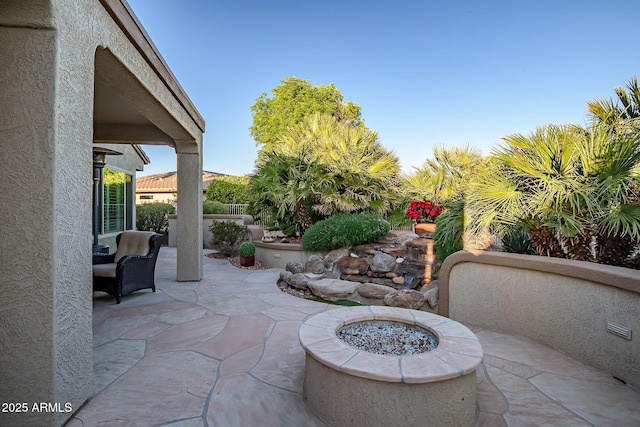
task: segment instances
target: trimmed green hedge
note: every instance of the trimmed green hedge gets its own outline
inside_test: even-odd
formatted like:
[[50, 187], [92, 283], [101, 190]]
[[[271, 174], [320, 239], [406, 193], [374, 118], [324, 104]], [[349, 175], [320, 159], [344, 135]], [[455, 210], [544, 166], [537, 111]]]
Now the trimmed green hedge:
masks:
[[150, 203], [146, 204], [136, 204], [136, 229], [143, 231], [153, 231], [159, 233], [165, 232], [168, 228], [168, 223], [167, 214], [175, 214], [175, 208], [173, 205], [166, 203]]
[[311, 226], [304, 234], [301, 242], [304, 250], [309, 251], [327, 251], [344, 247], [350, 247], [359, 244], [377, 241], [387, 235], [390, 231], [390, 223], [379, 215], [373, 214], [356, 214], [344, 213], [330, 217]]
[[229, 204], [241, 204], [245, 203], [249, 200], [248, 191], [248, 176], [224, 176], [212, 180], [206, 191], [206, 199], [209, 200]]
[[203, 203], [203, 214], [228, 214], [228, 207], [224, 204], [218, 201], [204, 200]]

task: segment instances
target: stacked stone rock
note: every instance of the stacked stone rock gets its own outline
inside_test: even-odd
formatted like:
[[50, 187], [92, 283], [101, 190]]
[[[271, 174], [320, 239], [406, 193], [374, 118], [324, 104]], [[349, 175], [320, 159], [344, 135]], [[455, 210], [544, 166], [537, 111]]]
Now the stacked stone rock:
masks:
[[413, 238], [401, 244], [385, 242], [354, 247], [350, 250], [342, 249], [329, 252], [324, 258], [314, 255], [303, 265], [299, 263], [290, 263], [281, 274], [280, 281], [298, 289], [308, 290], [314, 295], [327, 300], [348, 300], [370, 305], [384, 305], [422, 310], [437, 313], [438, 290], [437, 282], [431, 280], [435, 259], [432, 239], [416, 238], [414, 234]]

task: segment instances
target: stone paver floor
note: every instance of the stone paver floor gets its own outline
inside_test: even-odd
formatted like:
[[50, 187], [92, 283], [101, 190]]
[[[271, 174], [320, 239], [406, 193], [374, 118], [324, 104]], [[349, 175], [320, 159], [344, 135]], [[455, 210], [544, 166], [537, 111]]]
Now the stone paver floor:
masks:
[[[157, 292], [139, 291], [127, 296], [116, 306], [114, 297], [101, 293], [94, 293], [94, 319], [95, 396], [68, 422], [66, 426], [167, 426], [184, 427], [325, 426], [303, 402], [304, 353], [298, 342], [298, 329], [307, 316], [336, 307], [321, 303], [304, 300], [282, 293], [275, 285], [280, 270], [240, 270], [223, 260], [204, 257], [204, 279], [199, 282], [175, 282], [175, 248], [162, 247], [156, 270]], [[485, 361], [477, 373], [479, 418], [475, 426], [640, 426], [640, 393], [616, 380], [604, 372], [529, 340], [467, 325], [477, 335], [484, 349]]]

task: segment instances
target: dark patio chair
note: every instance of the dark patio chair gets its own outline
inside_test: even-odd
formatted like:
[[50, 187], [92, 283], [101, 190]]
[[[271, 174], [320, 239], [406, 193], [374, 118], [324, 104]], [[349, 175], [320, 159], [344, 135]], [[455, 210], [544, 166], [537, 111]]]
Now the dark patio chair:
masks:
[[105, 292], [115, 296], [118, 305], [122, 297], [136, 290], [151, 288], [155, 293], [155, 266], [163, 237], [161, 234], [145, 231], [126, 231], [116, 236], [117, 249], [114, 254], [101, 256], [94, 255], [93, 270], [93, 290]]

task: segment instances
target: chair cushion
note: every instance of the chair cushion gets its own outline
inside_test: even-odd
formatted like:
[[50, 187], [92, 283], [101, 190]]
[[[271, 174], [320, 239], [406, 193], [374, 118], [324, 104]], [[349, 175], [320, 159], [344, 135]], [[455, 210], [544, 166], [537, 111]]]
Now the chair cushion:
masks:
[[116, 278], [116, 271], [117, 263], [107, 263], [105, 264], [97, 264], [92, 266], [93, 270], [93, 276], [102, 277], [107, 277]]
[[149, 231], [126, 231], [121, 234], [115, 255], [114, 262], [117, 263], [124, 255], [137, 255], [144, 256], [148, 254], [150, 250], [150, 238], [156, 233]]

